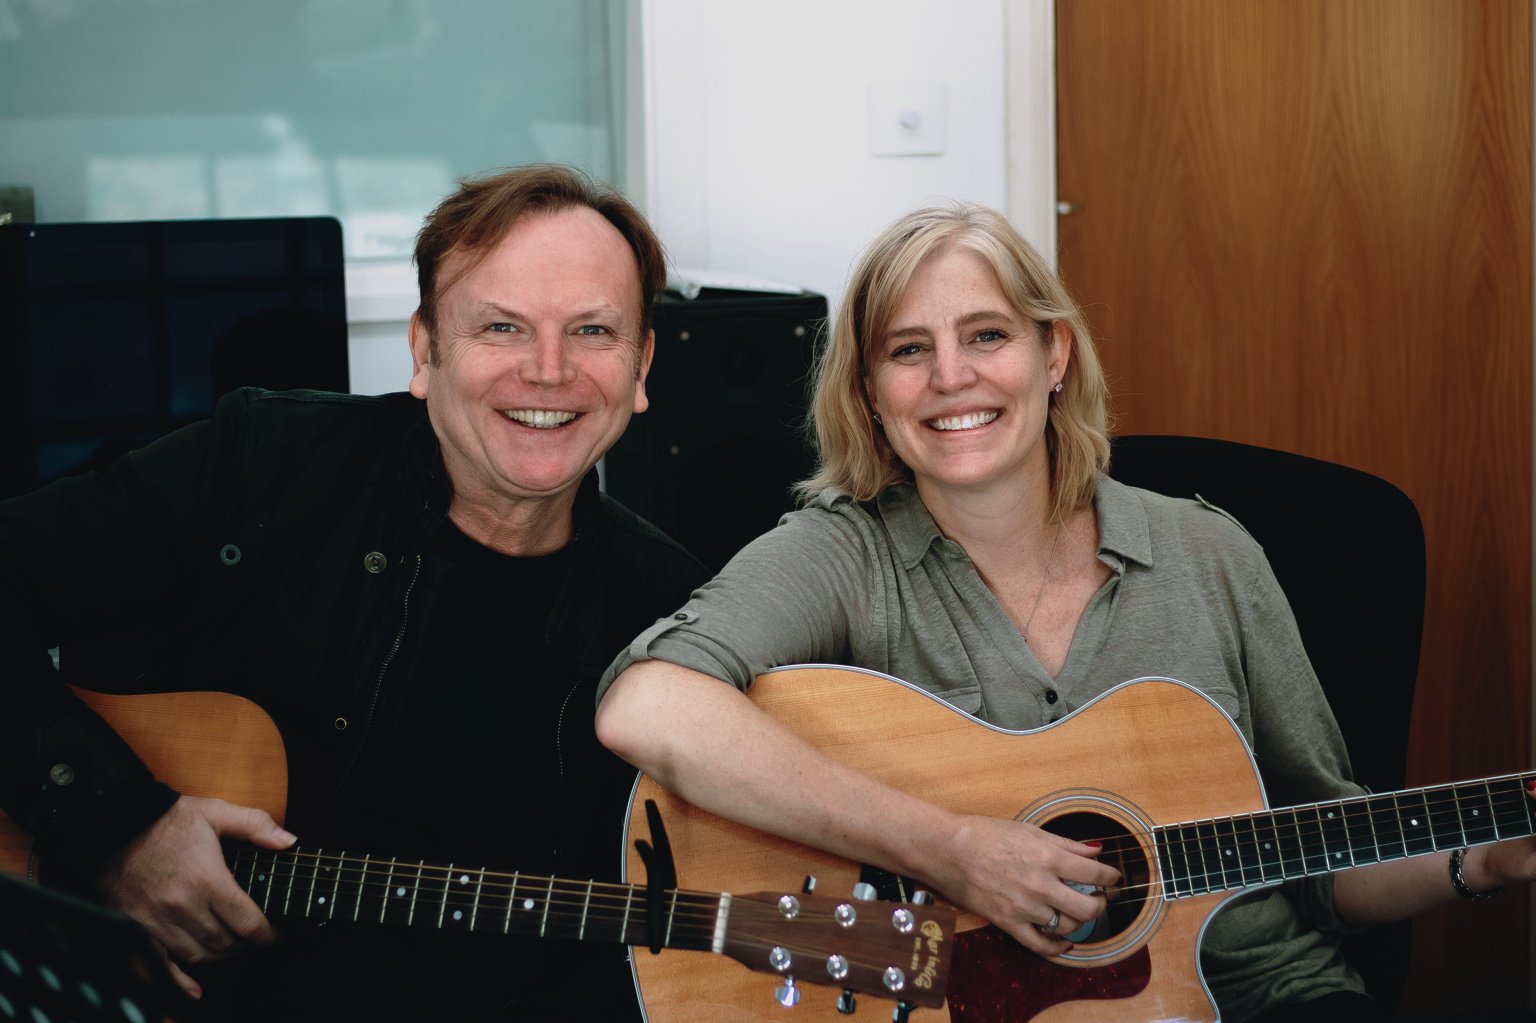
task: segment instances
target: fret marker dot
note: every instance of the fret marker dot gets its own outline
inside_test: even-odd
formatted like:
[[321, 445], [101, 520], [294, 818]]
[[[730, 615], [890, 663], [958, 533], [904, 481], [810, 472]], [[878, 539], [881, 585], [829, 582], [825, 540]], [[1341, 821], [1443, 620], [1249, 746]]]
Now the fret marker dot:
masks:
[[1335, 817], [1335, 813], [1333, 812], [1329, 812], [1327, 816], [1330, 820], [1331, 819]]
[[1477, 816], [1480, 815], [1480, 810], [1475, 809], [1471, 812], [1473, 816]]
[[529, 898], [524, 900], [523, 905], [524, 910], [532, 910], [534, 907], [534, 900]]
[[263, 874], [257, 876], [257, 881], [265, 881], [267, 876]]
[[403, 896], [406, 894], [406, 890], [403, 886], [401, 887], [397, 887], [396, 892], [396, 896]]
[[1263, 844], [1265, 848], [1268, 849], [1272, 848], [1272, 844], [1267, 842]]
[[453, 914], [453, 919], [457, 921], [462, 919], [463, 916], [462, 911], [455, 910]]
[[460, 876], [459, 881], [460, 884], [467, 884], [469, 881], [469, 875], [465, 874]]
[[318, 903], [322, 905], [326, 904], [326, 897], [320, 896], [318, 899]]
[[1333, 855], [1335, 855], [1335, 859], [1338, 860], [1342, 859], [1342, 854], [1337, 852]]
[[1233, 851], [1229, 849], [1224, 851], [1224, 855], [1229, 856], [1233, 855]]
[[1419, 826], [1419, 821], [1416, 819], [1411, 819], [1410, 821], [1411, 825], [1415, 826]]

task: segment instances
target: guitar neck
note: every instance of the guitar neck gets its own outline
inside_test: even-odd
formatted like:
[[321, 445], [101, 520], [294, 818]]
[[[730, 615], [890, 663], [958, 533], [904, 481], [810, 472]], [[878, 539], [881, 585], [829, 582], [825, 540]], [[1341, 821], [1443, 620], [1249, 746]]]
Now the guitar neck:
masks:
[[1520, 774], [1157, 827], [1153, 829], [1158, 858], [1166, 880], [1165, 897], [1179, 898], [1237, 889], [1536, 834], [1536, 817], [1524, 787], [1536, 775]]
[[[639, 886], [418, 863], [298, 848], [276, 851], [232, 844], [225, 852], [236, 880], [267, 915], [330, 922], [414, 926], [438, 929], [637, 944], [649, 942], [647, 890]], [[707, 951], [714, 949], [717, 926], [729, 906], [729, 896], [672, 890], [665, 892], [663, 931], [667, 948]]]

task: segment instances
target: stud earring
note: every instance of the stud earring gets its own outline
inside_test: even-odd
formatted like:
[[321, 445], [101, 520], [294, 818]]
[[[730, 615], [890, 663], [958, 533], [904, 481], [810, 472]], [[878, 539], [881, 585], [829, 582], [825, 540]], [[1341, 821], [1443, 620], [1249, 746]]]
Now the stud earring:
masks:
[[1052, 390], [1052, 393], [1058, 394], [1062, 392], [1063, 388], [1063, 384], [1060, 382], [1056, 382]]
[[883, 425], [883, 421], [879, 413], [877, 412], [872, 414], [873, 422], [877, 425]]

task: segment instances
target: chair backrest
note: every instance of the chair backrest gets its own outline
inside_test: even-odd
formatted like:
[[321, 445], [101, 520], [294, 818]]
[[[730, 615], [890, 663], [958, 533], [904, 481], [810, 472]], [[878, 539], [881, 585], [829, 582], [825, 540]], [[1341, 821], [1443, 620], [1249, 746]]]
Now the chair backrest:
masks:
[[[1233, 515], [1260, 542], [1293, 609], [1304, 645], [1346, 741], [1356, 779], [1374, 792], [1404, 788], [1409, 728], [1422, 635], [1425, 588], [1425, 545], [1421, 520], [1411, 500], [1392, 484], [1359, 470], [1287, 452], [1208, 438], [1141, 435], [1115, 438], [1109, 475], [1124, 483], [1173, 496], [1200, 496]], [[1373, 996], [1390, 1012], [1400, 999], [1407, 975], [1411, 936], [1407, 923], [1376, 930], [1346, 943], [1346, 957], [1360, 970]]]

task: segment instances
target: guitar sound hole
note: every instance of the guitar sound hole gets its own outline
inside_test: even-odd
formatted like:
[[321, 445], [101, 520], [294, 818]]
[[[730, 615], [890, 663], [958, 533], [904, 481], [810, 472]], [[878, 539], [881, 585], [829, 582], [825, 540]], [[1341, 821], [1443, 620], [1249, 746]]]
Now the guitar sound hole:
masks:
[[1108, 900], [1105, 912], [1068, 937], [1076, 944], [1108, 941], [1129, 928], [1140, 913], [1147, 898], [1151, 879], [1145, 851], [1140, 842], [1119, 822], [1096, 813], [1074, 812], [1055, 818], [1043, 825], [1044, 830], [1078, 841], [1099, 841], [1103, 846], [1099, 860], [1121, 872], [1121, 880], [1117, 887], [1107, 891]]

